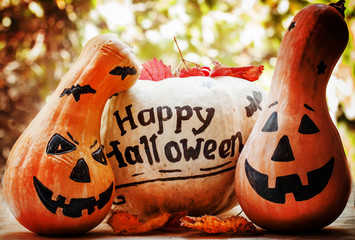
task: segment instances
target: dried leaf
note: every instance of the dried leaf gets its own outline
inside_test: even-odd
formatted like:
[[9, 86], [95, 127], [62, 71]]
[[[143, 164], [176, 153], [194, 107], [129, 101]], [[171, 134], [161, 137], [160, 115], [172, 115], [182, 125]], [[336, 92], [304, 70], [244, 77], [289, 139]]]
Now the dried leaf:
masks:
[[193, 76], [206, 76], [205, 74], [200, 67], [192, 67], [194, 68], [187, 69], [185, 68], [180, 71], [179, 76], [181, 78], [183, 78]]
[[162, 229], [171, 232], [181, 232], [186, 231], [186, 228], [183, 227], [182, 228], [180, 219], [185, 216], [187, 215], [187, 211], [181, 211], [183, 212], [178, 212], [172, 213], [170, 218], [168, 222], [164, 225]]
[[241, 216], [232, 216], [222, 220], [215, 216], [205, 215], [201, 217], [194, 217], [186, 216], [181, 219], [181, 225], [185, 227], [203, 232], [211, 234], [228, 233], [260, 233], [253, 224]]
[[[194, 67], [185, 66], [186, 68], [181, 69], [179, 73], [175, 75], [181, 78], [196, 76], [207, 76], [205, 77], [229, 76], [238, 78], [242, 78], [247, 80], [252, 81], [258, 80], [262, 73], [264, 69], [263, 65], [257, 66], [235, 67], [228, 67], [224, 66], [217, 62], [215, 62], [212, 70], [207, 66], [200, 67], [198, 65]], [[171, 66], [167, 66], [160, 60], [153, 58], [153, 60], [143, 63], [141, 73], [139, 79], [144, 80], [158, 81], [173, 77], [174, 77], [171, 70]]]
[[172, 215], [164, 211], [163, 211], [151, 216], [150, 218], [143, 221], [136, 215], [132, 215], [126, 212], [122, 211], [118, 211], [113, 213], [111, 217], [109, 218], [108, 223], [118, 235], [129, 235], [145, 233], [150, 232], [154, 230], [162, 227], [168, 222]]
[[143, 69], [142, 67], [141, 73], [139, 79], [144, 80], [146, 80], [159, 81], [164, 79], [173, 77], [172, 71], [171, 70], [171, 66], [168, 66], [164, 64], [160, 59], [160, 61], [155, 58], [154, 59], [149, 61], [142, 64]]
[[197, 66], [192, 68], [187, 68], [181, 69], [180, 73], [177, 75], [182, 78], [193, 76], [207, 76], [212, 77], [225, 76], [229, 76], [238, 78], [242, 78], [249, 81], [253, 81], [258, 80], [262, 73], [264, 68], [262, 65], [258, 66], [236, 67], [226, 67], [217, 62], [214, 62], [214, 66], [212, 70], [208, 67], [207, 66], [201, 67]]
[[260, 65], [261, 66], [256, 66], [236, 67], [228, 67], [216, 66], [213, 70], [210, 76], [212, 77], [223, 76], [229, 76], [238, 78], [242, 78], [247, 80], [252, 81], [258, 80], [262, 73], [264, 69], [264, 66]]

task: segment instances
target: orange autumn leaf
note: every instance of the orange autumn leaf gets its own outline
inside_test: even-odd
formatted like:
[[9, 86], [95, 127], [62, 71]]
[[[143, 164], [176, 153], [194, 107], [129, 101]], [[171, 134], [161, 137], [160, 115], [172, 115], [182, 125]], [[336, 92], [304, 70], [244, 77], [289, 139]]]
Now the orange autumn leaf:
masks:
[[260, 233], [253, 224], [241, 216], [232, 216], [222, 220], [215, 216], [205, 215], [201, 217], [194, 217], [186, 216], [181, 219], [181, 226], [207, 233], [211, 234], [230, 233]]
[[142, 64], [143, 69], [142, 67], [141, 73], [139, 79], [142, 80], [146, 80], [159, 81], [164, 79], [173, 77], [172, 71], [171, 70], [171, 66], [168, 66], [164, 64], [161, 60], [157, 60], [156, 58], [152, 58], [154, 59]]
[[126, 212], [122, 211], [118, 211], [113, 213], [111, 217], [109, 218], [108, 223], [112, 228], [116, 234], [123, 235], [131, 235], [138, 234], [147, 233], [159, 228], [163, 227], [171, 218], [171, 214], [163, 211], [158, 213], [143, 221], [136, 215], [132, 215]]

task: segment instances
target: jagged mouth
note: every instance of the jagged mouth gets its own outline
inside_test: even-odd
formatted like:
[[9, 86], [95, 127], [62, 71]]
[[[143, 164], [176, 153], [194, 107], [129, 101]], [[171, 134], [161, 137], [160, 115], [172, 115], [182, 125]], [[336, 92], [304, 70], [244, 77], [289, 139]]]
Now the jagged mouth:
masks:
[[307, 173], [308, 181], [308, 185], [303, 185], [300, 178], [297, 174], [293, 174], [284, 176], [280, 176], [276, 178], [275, 188], [268, 188], [268, 175], [259, 172], [252, 167], [251, 167], [246, 158], [245, 165], [245, 171], [249, 182], [252, 187], [258, 195], [267, 200], [276, 203], [283, 204], [286, 200], [285, 195], [288, 193], [292, 193], [296, 201], [303, 201], [308, 200], [321, 193], [328, 183], [333, 171], [334, 165], [334, 158], [331, 158], [325, 165], [319, 168], [314, 170]]
[[53, 192], [42, 183], [35, 177], [33, 177], [34, 183], [35, 188], [38, 196], [41, 201], [48, 210], [55, 215], [58, 208], [62, 208], [62, 212], [65, 216], [73, 218], [77, 218], [82, 216], [83, 209], [86, 210], [89, 215], [95, 211], [95, 207], [101, 209], [108, 203], [111, 198], [113, 191], [113, 183], [103, 192], [99, 195], [99, 199], [96, 201], [95, 197], [83, 198], [72, 198], [68, 204], [65, 203], [66, 197], [59, 195], [56, 200], [52, 200]]

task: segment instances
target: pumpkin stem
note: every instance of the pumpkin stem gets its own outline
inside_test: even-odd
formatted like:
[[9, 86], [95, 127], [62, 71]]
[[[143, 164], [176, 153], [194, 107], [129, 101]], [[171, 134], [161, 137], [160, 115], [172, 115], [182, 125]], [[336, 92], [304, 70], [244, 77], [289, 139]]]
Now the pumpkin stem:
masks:
[[[174, 40], [179, 52], [182, 62], [184, 65], [186, 69], [191, 69], [190, 63], [191, 64], [192, 64], [196, 66], [196, 67], [200, 67], [200, 65], [192, 62], [185, 59], [184, 58], [177, 42], [176, 37], [174, 37]], [[179, 64], [178, 69], [180, 69], [181, 64]]]
[[177, 42], [176, 37], [174, 37], [174, 40], [179, 52], [181, 59], [183, 63], [187, 69], [190, 69], [190, 65], [188, 63], [184, 58]]
[[340, 0], [336, 3], [330, 3], [329, 6], [331, 6], [337, 9], [339, 13], [344, 17], [342, 18], [345, 18], [345, 14], [344, 14], [346, 7], [344, 6], [345, 2], [345, 0]]

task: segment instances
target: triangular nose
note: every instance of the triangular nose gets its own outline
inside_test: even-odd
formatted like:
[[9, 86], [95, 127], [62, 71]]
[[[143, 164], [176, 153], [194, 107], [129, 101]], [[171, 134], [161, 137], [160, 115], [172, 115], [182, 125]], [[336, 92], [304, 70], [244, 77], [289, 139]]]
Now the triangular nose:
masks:
[[285, 134], [279, 141], [277, 146], [271, 158], [273, 161], [286, 162], [295, 160], [289, 140], [289, 139]]
[[91, 182], [89, 170], [89, 168], [87, 164], [83, 158], [82, 158], [78, 160], [76, 165], [73, 169], [70, 176], [70, 179], [74, 180], [74, 181], [82, 183], [86, 183]]

